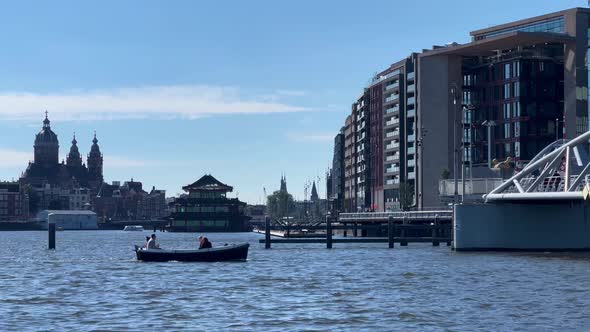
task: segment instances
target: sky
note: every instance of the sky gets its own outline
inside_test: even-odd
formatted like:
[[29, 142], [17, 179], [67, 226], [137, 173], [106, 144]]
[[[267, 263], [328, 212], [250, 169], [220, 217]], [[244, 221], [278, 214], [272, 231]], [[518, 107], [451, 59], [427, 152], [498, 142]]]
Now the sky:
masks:
[[17, 180], [32, 158], [34, 136], [41, 128], [45, 110], [60, 141], [60, 160], [65, 159], [75, 132], [80, 151], [84, 156], [89, 152], [94, 130], [104, 157], [104, 181], [142, 181], [145, 188], [165, 189], [168, 197], [180, 194], [182, 186], [193, 182], [208, 172], [234, 188], [233, 196], [252, 204], [264, 202], [264, 188], [269, 194], [279, 188], [281, 175], [286, 174], [289, 191], [298, 199], [303, 199], [305, 183], [316, 180], [320, 196], [325, 197], [325, 174], [332, 161], [334, 138], [350, 111], [351, 105], [374, 74], [413, 52], [451, 42], [468, 43], [470, 31], [533, 16], [574, 7], [587, 7], [587, 1], [562, 0], [430, 1], [237, 1], [0, 1], [0, 180]]

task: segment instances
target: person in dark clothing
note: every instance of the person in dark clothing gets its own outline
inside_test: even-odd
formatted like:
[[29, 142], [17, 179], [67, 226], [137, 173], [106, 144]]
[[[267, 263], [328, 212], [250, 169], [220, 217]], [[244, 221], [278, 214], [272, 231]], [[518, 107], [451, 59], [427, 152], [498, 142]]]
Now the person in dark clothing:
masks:
[[212, 244], [208, 239], [207, 237], [201, 237], [199, 238], [200, 246], [199, 244], [199, 249], [205, 249], [212, 248]]

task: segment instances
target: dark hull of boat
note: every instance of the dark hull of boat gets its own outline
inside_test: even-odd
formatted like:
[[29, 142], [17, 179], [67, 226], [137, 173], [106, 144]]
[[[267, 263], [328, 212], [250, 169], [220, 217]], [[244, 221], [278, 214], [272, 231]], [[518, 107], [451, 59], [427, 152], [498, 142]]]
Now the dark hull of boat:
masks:
[[136, 246], [136, 250], [137, 259], [143, 261], [163, 262], [170, 261], [195, 262], [208, 262], [231, 261], [244, 261], [247, 259], [249, 244], [244, 244], [227, 246], [208, 249], [194, 250], [162, 250], [154, 249], [146, 250]]

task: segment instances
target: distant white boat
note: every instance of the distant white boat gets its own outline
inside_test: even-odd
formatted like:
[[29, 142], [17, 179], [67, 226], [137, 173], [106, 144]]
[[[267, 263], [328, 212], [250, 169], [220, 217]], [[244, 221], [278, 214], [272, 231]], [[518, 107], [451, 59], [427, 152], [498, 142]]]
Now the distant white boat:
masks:
[[144, 231], [144, 230], [143, 226], [139, 225], [127, 225], [129, 226], [125, 226], [124, 231]]

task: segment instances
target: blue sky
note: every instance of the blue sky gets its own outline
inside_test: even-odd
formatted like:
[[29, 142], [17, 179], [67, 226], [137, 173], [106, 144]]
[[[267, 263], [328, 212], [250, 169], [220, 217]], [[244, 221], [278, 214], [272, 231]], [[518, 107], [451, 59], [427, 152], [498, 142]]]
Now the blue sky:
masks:
[[518, 19], [578, 6], [587, 6], [587, 1], [476, 1], [387, 1], [104, 1], [34, 1], [2, 2], [0, 19], [0, 180], [17, 179], [31, 157], [33, 140], [41, 125], [45, 108], [49, 111], [52, 127], [60, 138], [60, 158], [65, 159], [74, 130], [81, 153], [88, 154], [94, 129], [105, 158], [104, 172], [106, 181], [135, 179], [143, 182], [145, 187], [166, 189], [169, 196], [179, 193], [182, 186], [208, 173], [233, 186], [239, 198], [254, 204], [263, 200], [263, 186], [269, 191], [278, 189], [281, 173], [286, 173], [290, 192], [303, 199], [304, 182], [321, 177], [319, 195], [325, 195], [324, 173], [331, 164], [333, 138], [350, 110], [350, 105], [373, 74], [414, 51], [454, 41], [461, 43], [469, 41], [469, 31]]

